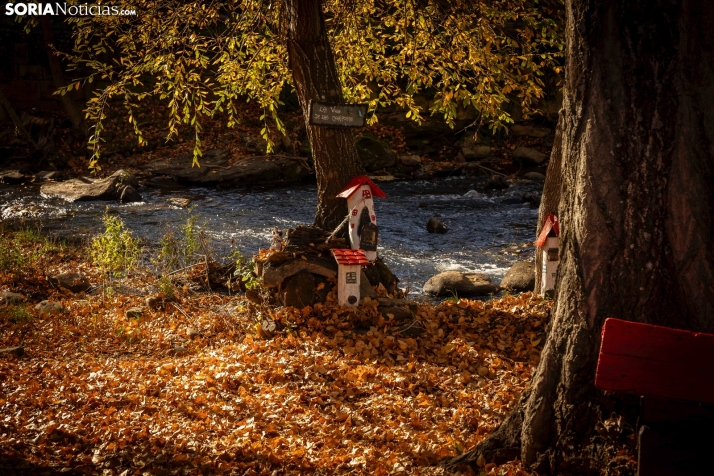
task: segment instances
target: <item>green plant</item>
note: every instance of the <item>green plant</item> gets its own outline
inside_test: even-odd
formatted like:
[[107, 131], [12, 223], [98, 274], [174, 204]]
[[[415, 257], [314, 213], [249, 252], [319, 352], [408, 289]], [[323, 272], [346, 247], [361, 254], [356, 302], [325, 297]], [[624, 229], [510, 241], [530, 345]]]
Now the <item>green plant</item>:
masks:
[[158, 283], [158, 290], [170, 299], [175, 299], [175, 294], [172, 280], [170, 276], [160, 276]]
[[184, 216], [186, 222], [182, 225], [181, 230], [183, 234], [183, 243], [182, 251], [185, 263], [190, 265], [195, 253], [200, 249], [200, 231], [197, 225], [197, 221], [200, 215], [196, 213], [194, 213], [195, 207], [191, 207]]
[[42, 267], [42, 262], [54, 253], [58, 253], [64, 251], [64, 247], [45, 236], [34, 230], [28, 229], [5, 233], [0, 230], [0, 272], [3, 272], [16, 275], [25, 275], [32, 270]]
[[93, 261], [107, 276], [119, 276], [134, 266], [141, 253], [141, 247], [138, 239], [134, 238], [131, 232], [125, 229], [123, 221], [118, 217], [106, 213], [103, 217], [104, 232], [93, 238], [90, 247], [90, 254]]
[[4, 307], [0, 308], [0, 316], [3, 320], [7, 320], [12, 323], [21, 325], [31, 321], [33, 317], [31, 313], [25, 305], [11, 305]]
[[235, 267], [234, 276], [238, 277], [244, 285], [246, 289], [252, 289], [260, 285], [260, 279], [254, 274], [255, 263], [248, 261], [240, 250], [234, 250], [229, 254], [229, 258], [235, 261], [236, 266]]
[[160, 241], [158, 254], [151, 261], [165, 273], [174, 271], [180, 268], [188, 266], [197, 262], [197, 257], [196, 253], [206, 241], [205, 236], [202, 232], [197, 224], [200, 215], [195, 213], [192, 206], [184, 216], [185, 221], [180, 227], [181, 234], [179, 235], [172, 229], [168, 229]]
[[27, 262], [27, 257], [23, 254], [19, 243], [12, 236], [0, 235], [0, 271], [13, 274], [19, 274], [25, 266]]
[[445, 299], [444, 298], [444, 302], [451, 302], [458, 303], [459, 299], [460, 299], [457, 292], [454, 290], [451, 291], [451, 296]]

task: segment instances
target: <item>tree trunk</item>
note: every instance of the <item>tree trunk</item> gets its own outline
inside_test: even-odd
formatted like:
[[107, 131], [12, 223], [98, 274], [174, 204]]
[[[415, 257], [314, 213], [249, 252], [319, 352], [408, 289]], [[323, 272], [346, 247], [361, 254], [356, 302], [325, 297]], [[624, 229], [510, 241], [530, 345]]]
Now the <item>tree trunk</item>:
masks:
[[[547, 170], [539, 212], [536, 231], [536, 238], [540, 235], [541, 230], [549, 213], [559, 217], [559, 207], [561, 195], [562, 181], [562, 160], [564, 151], [562, 146], [564, 127], [564, 111], [560, 110], [559, 116], [553, 145]], [[537, 250], [535, 257], [535, 283], [534, 292], [540, 293], [542, 282], [542, 260], [543, 254], [541, 250]]]
[[548, 336], [534, 379], [513, 415], [490, 438], [458, 460], [469, 463], [483, 454], [487, 461], [498, 457], [493, 449], [519, 445], [505, 437], [520, 430], [520, 454], [524, 463], [556, 474], [588, 474], [598, 469], [605, 461], [586, 457], [597, 453], [586, 451], [599, 443], [592, 430], [597, 420], [608, 418], [614, 398], [605, 398], [593, 385], [603, 321], [610, 317], [700, 331], [714, 332], [714, 160], [714, 34], [714, 3], [695, 1], [567, 0], [567, 55], [564, 103], [562, 186], [560, 203], [561, 259], [556, 285], [556, 300]]
[[[58, 57], [54, 53], [51, 46], [54, 44], [54, 39], [50, 17], [40, 15], [39, 20], [42, 28], [46, 51], [54, 84], [57, 89], [66, 86]], [[74, 129], [86, 136], [88, 135], [88, 130], [80, 111], [67, 93], [59, 96], [71, 123]]]
[[339, 79], [331, 47], [327, 37], [322, 9], [321, 0], [285, 0], [288, 30], [288, 46], [289, 64], [293, 74], [294, 83], [302, 108], [308, 136], [310, 142], [317, 179], [318, 195], [318, 202], [314, 225], [330, 232], [342, 221], [347, 213], [346, 200], [336, 198], [352, 177], [364, 173], [355, 145], [352, 131], [348, 129], [309, 125], [309, 106], [311, 100], [336, 103], [343, 103], [342, 89]]

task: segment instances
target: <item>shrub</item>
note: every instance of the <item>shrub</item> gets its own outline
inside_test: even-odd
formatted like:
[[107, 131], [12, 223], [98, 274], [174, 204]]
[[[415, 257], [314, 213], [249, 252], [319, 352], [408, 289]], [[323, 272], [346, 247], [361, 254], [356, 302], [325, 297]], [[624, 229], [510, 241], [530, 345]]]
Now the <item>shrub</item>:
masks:
[[105, 213], [103, 220], [105, 231], [101, 234], [94, 237], [91, 242], [90, 250], [90, 254], [95, 265], [99, 267], [105, 274], [117, 277], [133, 267], [140, 256], [141, 250], [139, 240], [133, 237], [131, 232], [125, 229], [123, 221], [118, 217]]

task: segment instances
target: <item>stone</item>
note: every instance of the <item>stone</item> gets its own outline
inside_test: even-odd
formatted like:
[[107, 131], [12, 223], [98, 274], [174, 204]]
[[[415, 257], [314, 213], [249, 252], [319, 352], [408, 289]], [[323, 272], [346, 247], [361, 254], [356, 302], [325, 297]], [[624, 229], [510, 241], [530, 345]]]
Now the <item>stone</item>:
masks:
[[377, 299], [377, 294], [370, 282], [367, 276], [364, 271], [361, 271], [360, 282], [360, 299], [365, 297], [369, 297], [372, 299]]
[[192, 327], [188, 327], [186, 331], [189, 338], [194, 339], [192, 338], [198, 337], [202, 334], [199, 333], [201, 332], [196, 329]]
[[286, 286], [283, 295], [283, 305], [287, 307], [293, 307], [301, 309], [307, 306], [313, 305], [315, 301], [315, 283], [312, 274], [306, 270], [301, 270], [292, 277]]
[[442, 222], [438, 217], [432, 217], [427, 221], [426, 228], [429, 233], [445, 234], [448, 230], [447, 225]]
[[62, 306], [56, 302], [47, 300], [43, 300], [35, 306], [35, 310], [41, 315], [57, 314], [62, 312], [63, 310]]
[[533, 291], [535, 284], [535, 264], [528, 261], [521, 261], [515, 263], [508, 271], [501, 281], [500, 286], [509, 289], [520, 292]]
[[460, 151], [454, 159], [454, 162], [460, 164], [465, 163], [467, 162], [466, 158], [461, 151]]
[[152, 310], [157, 309], [161, 307], [163, 303], [163, 299], [162, 296], [158, 295], [154, 295], [146, 298], [145, 301], [147, 308], [151, 309]]
[[501, 190], [506, 189], [510, 187], [509, 183], [505, 177], [501, 175], [492, 175], [488, 180], [485, 185], [485, 190]]
[[548, 136], [552, 133], [551, 129], [542, 127], [531, 126], [525, 125], [512, 125], [510, 131], [515, 135], [520, 136], [524, 136], [536, 138], [540, 138]]
[[145, 170], [154, 175], [162, 175], [171, 177], [181, 183], [201, 185], [253, 185], [257, 183], [264, 185], [271, 185], [300, 182], [310, 176], [310, 170], [303, 157], [272, 156], [248, 157], [229, 164], [228, 151], [216, 150], [210, 150], [205, 152], [200, 161], [201, 167], [192, 167], [192, 154], [184, 154], [170, 160], [162, 159], [147, 164]]
[[17, 293], [9, 292], [2, 292], [0, 295], [0, 305], [14, 305], [22, 303], [24, 300], [23, 296]]
[[414, 172], [414, 178], [421, 180], [427, 180], [431, 179], [435, 177], [435, 168], [430, 164], [421, 167]]
[[541, 195], [537, 193], [527, 193], [523, 195], [523, 201], [529, 203], [537, 208], [540, 204], [541, 200]]
[[362, 164], [368, 172], [378, 170], [395, 165], [397, 160], [396, 154], [390, 150], [372, 134], [364, 134], [356, 140], [355, 145]]
[[407, 308], [402, 307], [398, 306], [379, 306], [378, 310], [382, 316], [386, 319], [390, 319], [389, 315], [391, 315], [394, 321], [401, 322], [413, 318], [412, 312]]
[[176, 355], [182, 355], [186, 353], [187, 351], [187, 349], [185, 347], [176, 345], [173, 349], [173, 353]]
[[469, 296], [488, 295], [499, 291], [499, 287], [491, 282], [487, 275], [480, 274], [464, 273], [457, 271], [447, 271], [438, 274], [428, 280], [423, 287], [423, 292], [438, 296], [449, 296], [455, 294], [459, 296]]
[[460, 152], [464, 157], [466, 161], [471, 161], [483, 159], [487, 157], [491, 154], [491, 147], [483, 144], [479, 144], [472, 136], [465, 136], [460, 143]]
[[134, 307], [127, 309], [125, 312], [125, 317], [128, 319], [138, 319], [143, 315], [144, 311], [141, 307]]
[[416, 304], [415, 302], [405, 299], [401, 299], [386, 297], [376, 297], [379, 306], [415, 306]]
[[389, 293], [393, 293], [396, 291], [399, 280], [379, 256], [373, 263], [363, 268], [364, 275], [366, 276], [372, 286], [377, 287], [381, 284]]
[[413, 320], [409, 322], [400, 327], [396, 331], [406, 337], [417, 337], [421, 335], [425, 330], [424, 326], [419, 320]]
[[55, 181], [60, 179], [63, 175], [61, 171], [42, 171], [35, 174], [34, 179], [35, 182], [42, 182]]
[[539, 182], [544, 182], [546, 178], [546, 176], [540, 173], [536, 172], [529, 172], [523, 175], [523, 177], [528, 180]]
[[265, 154], [267, 149], [267, 142], [261, 137], [254, 137], [249, 135], [245, 135], [244, 140], [245, 146], [247, 150], [256, 154]]
[[491, 154], [491, 147], [483, 145], [476, 145], [469, 148], [462, 147], [461, 151], [466, 161], [471, 161], [483, 159], [487, 157]]
[[116, 200], [120, 198], [122, 190], [128, 185], [133, 187], [138, 185], [135, 178], [123, 170], [119, 170], [110, 176], [102, 179], [83, 177], [60, 182], [53, 182], [42, 185], [40, 191], [42, 195], [50, 197], [58, 197], [70, 202], [79, 201], [108, 200]]
[[167, 202], [171, 203], [171, 204], [179, 207], [184, 208], [188, 207], [192, 200], [189, 198], [172, 197], [167, 199]]
[[408, 167], [417, 168], [421, 166], [421, 157], [417, 155], [408, 155], [406, 156], [399, 156], [398, 161], [400, 164]]
[[129, 185], [124, 187], [121, 193], [120, 198], [120, 202], [123, 203], [140, 202], [142, 199], [142, 197], [137, 190], [133, 187]]
[[25, 175], [18, 170], [7, 170], [3, 171], [0, 171], [0, 183], [9, 184], [22, 184], [25, 180]]
[[477, 199], [484, 198], [484, 194], [481, 193], [475, 190], [470, 190], [464, 194], [462, 198]]
[[371, 175], [367, 177], [376, 182], [388, 182], [393, 181], [395, 180], [395, 176], [391, 175]]
[[545, 154], [534, 149], [526, 147], [519, 147], [512, 152], [513, 158], [519, 159], [525, 162], [535, 164], [537, 165], [540, 164], [546, 160], [548, 156]]
[[473, 163], [468, 163], [462, 166], [462, 174], [469, 176], [475, 176], [484, 175], [489, 173], [483, 169], [477, 162], [471, 162]]
[[277, 287], [286, 279], [296, 274], [301, 271], [305, 270], [311, 273], [323, 276], [327, 278], [334, 278], [337, 274], [337, 265], [335, 261], [324, 258], [309, 257], [308, 259], [296, 259], [275, 265], [270, 263], [263, 266], [262, 275], [264, 285], [268, 287]]
[[70, 291], [74, 293], [79, 293], [88, 290], [91, 286], [88, 280], [82, 275], [78, 273], [65, 273], [51, 277], [47, 280], [52, 284]]

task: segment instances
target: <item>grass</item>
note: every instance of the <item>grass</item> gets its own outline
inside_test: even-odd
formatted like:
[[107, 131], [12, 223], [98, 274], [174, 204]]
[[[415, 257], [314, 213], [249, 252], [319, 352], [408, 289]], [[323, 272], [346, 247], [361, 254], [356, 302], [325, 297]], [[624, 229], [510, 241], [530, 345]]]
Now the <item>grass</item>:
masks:
[[57, 255], [66, 251], [66, 246], [34, 230], [28, 229], [12, 232], [0, 228], [0, 273], [6, 273], [17, 278], [25, 276], [43, 267]]
[[26, 305], [10, 305], [8, 306], [0, 307], [0, 321], [10, 323], [16, 325], [23, 325], [30, 322], [33, 319], [33, 315]]

